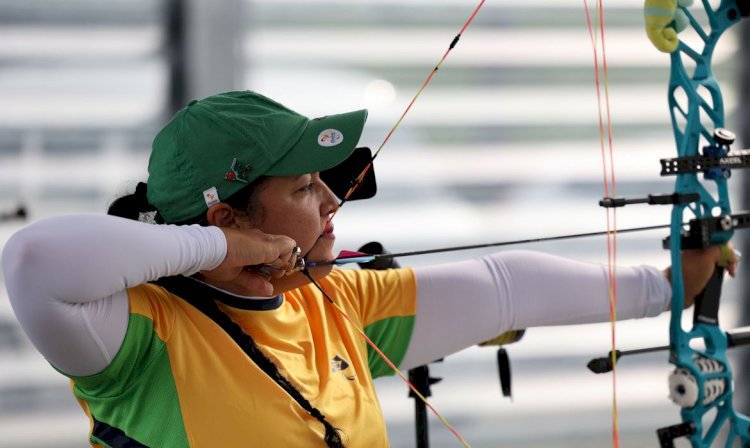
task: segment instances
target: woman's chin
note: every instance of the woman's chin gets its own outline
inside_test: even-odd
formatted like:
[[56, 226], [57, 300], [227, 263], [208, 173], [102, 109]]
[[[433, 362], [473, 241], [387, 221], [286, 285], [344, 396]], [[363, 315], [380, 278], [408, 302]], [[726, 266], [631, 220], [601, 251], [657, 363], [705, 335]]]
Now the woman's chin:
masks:
[[321, 238], [316, 243], [309, 251], [305, 256], [306, 261], [315, 261], [315, 262], [331, 260], [335, 258], [334, 251], [334, 241]]

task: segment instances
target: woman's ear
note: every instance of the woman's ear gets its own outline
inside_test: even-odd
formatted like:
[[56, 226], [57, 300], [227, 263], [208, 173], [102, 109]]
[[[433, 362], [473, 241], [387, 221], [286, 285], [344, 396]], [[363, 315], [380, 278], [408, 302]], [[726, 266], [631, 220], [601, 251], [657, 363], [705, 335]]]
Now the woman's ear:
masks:
[[221, 202], [210, 206], [206, 213], [207, 222], [211, 225], [221, 227], [238, 227], [237, 217], [233, 208], [225, 203]]

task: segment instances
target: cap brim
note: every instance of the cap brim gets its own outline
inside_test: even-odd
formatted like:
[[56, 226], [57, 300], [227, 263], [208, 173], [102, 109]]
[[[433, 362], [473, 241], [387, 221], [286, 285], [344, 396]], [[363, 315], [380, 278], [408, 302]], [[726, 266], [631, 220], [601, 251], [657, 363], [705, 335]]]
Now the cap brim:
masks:
[[[356, 147], [361, 136], [367, 116], [367, 110], [359, 110], [352, 112], [327, 116], [310, 120], [307, 127], [300, 138], [284, 156], [263, 174], [270, 176], [293, 176], [330, 169], [346, 160]], [[332, 134], [334, 139], [339, 139], [335, 144], [331, 143], [329, 134]]]

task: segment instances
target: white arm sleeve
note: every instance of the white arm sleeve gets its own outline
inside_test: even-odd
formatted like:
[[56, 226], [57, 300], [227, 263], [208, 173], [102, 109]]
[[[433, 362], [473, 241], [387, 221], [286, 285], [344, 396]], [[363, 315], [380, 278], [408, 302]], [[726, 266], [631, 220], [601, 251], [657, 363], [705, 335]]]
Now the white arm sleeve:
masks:
[[[529, 251], [509, 251], [461, 262], [414, 269], [417, 281], [417, 314], [411, 342], [400, 368], [406, 369], [433, 361], [465, 348], [495, 337], [508, 330], [534, 327], [609, 321], [609, 301], [607, 267]], [[651, 267], [618, 267], [616, 272], [618, 320], [655, 316], [668, 309], [671, 298], [671, 286], [661, 271]]]
[[11, 237], [3, 251], [3, 272], [12, 307], [22, 327], [34, 345], [56, 368], [69, 375], [81, 376], [95, 374], [107, 367], [121, 346], [127, 329], [129, 310], [126, 289], [161, 277], [182, 274], [188, 275], [218, 266], [226, 256], [226, 238], [218, 227], [155, 225], [104, 215], [72, 215], [43, 220], [28, 226]]

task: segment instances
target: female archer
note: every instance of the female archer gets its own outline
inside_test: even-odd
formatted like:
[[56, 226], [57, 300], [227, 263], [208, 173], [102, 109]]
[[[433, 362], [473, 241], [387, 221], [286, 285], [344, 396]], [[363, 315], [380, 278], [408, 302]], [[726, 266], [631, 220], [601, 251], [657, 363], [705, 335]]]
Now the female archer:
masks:
[[[606, 268], [534, 252], [510, 251], [443, 265], [382, 271], [333, 269], [329, 264], [303, 269], [300, 260], [332, 260], [335, 237], [332, 216], [339, 202], [319, 173], [344, 163], [356, 147], [367, 116], [364, 110], [309, 119], [255, 92], [222, 93], [188, 104], [156, 135], [150, 159], [148, 181], [110, 207], [112, 215], [65, 215], [36, 222], [16, 233], [4, 247], [3, 270], [13, 308], [28, 337], [54, 368], [71, 379], [74, 393], [91, 422], [90, 442], [93, 446], [206, 447], [220, 446], [387, 447], [387, 435], [372, 378], [392, 373], [384, 360], [372, 353], [359, 329], [401, 370], [424, 364], [514, 329], [609, 320]], [[619, 319], [655, 316], [670, 308], [670, 271], [641, 266], [617, 269]], [[706, 284], [720, 258], [718, 248], [683, 253], [687, 298], [692, 299]], [[738, 260], [731, 258], [727, 270], [733, 275]]]

